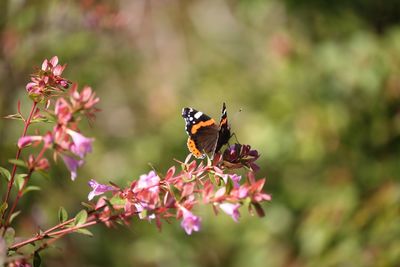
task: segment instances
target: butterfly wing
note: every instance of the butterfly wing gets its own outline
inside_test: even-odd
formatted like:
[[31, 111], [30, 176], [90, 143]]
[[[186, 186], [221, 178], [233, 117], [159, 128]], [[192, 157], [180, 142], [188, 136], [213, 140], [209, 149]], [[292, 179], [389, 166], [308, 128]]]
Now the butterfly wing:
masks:
[[213, 152], [215, 153], [219, 151], [223, 145], [227, 144], [231, 136], [230, 127], [228, 123], [226, 106], [224, 102], [222, 108], [221, 113], [221, 117], [219, 127], [218, 139], [217, 140], [215, 149]]
[[213, 152], [218, 139], [218, 136], [220, 129], [212, 118], [203, 113], [192, 108], [184, 108], [182, 111], [182, 116], [185, 120], [186, 124], [185, 129], [189, 136], [187, 143], [188, 148], [191, 153], [197, 158], [204, 158], [205, 154]]

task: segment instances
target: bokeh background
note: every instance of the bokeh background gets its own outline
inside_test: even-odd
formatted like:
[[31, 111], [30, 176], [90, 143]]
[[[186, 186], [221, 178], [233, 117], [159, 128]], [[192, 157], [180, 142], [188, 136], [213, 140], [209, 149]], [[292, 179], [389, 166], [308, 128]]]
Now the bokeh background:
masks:
[[[83, 85], [91, 85], [100, 97], [102, 110], [93, 126], [85, 125], [85, 133], [96, 138], [94, 150], [81, 170], [76, 182], [72, 182], [62, 163], [51, 172], [51, 180], [38, 176], [32, 181], [42, 187], [42, 191], [29, 194], [20, 205], [27, 215], [18, 217], [17, 223], [20, 233], [26, 236], [56, 223], [58, 206], [63, 206], [72, 214], [80, 209], [80, 202], [85, 200], [89, 191], [87, 181], [91, 178], [123, 184], [154, 168], [162, 172], [174, 163], [173, 158], [184, 159], [187, 153], [181, 107], [192, 106], [218, 118], [222, 102], [226, 101], [232, 127], [240, 142], [250, 144], [261, 153], [259, 176], [268, 178], [265, 190], [273, 195], [273, 201], [265, 205], [266, 218], [250, 217], [244, 209], [240, 223], [234, 223], [231, 218], [222, 214], [216, 217], [208, 207], [198, 211], [203, 217], [202, 231], [191, 236], [186, 235], [177, 222], [165, 226], [160, 234], [154, 225], [135, 220], [130, 228], [108, 229], [101, 225], [93, 227], [94, 237], [71, 235], [43, 254], [44, 266], [233, 266], [292, 266], [400, 266], [400, 2], [396, 0], [376, 1], [372, 0], [336, 1], [310, 0], [125, 0], [105, 1], [1, 0], [0, 5], [0, 116], [15, 113], [17, 100], [21, 100], [25, 111], [29, 105], [24, 87], [34, 66], [40, 66], [43, 59], [56, 55], [68, 65], [64, 76]], [[10, 166], [6, 160], [14, 156], [17, 137], [22, 128], [21, 123], [2, 119], [0, 123], [0, 165]]]

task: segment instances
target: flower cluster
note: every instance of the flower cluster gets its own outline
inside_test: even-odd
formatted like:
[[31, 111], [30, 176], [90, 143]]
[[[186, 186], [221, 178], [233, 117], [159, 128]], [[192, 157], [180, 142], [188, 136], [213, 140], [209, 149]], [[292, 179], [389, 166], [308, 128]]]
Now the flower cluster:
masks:
[[[114, 213], [108, 211], [107, 215], [102, 214], [103, 217], [119, 215], [122, 220], [126, 221], [126, 219], [136, 215], [141, 219], [155, 220], [158, 227], [161, 227], [162, 221], [174, 217], [181, 220], [181, 225], [187, 234], [200, 230], [201, 219], [192, 212], [193, 208], [199, 204], [210, 204], [216, 212], [221, 211], [231, 216], [233, 220], [237, 222], [240, 216], [239, 207], [248, 204], [251, 211], [254, 206], [258, 214], [262, 215], [260, 203], [271, 200], [271, 196], [262, 191], [266, 179], [256, 180], [252, 169], [248, 171], [246, 179], [237, 174], [231, 173], [232, 165], [227, 165], [222, 160], [210, 162], [207, 166], [202, 162], [198, 163], [194, 161], [189, 162], [189, 157], [185, 163], [181, 162], [182, 170], [177, 174], [175, 166], [171, 167], [163, 177], [154, 171], [140, 176], [138, 180], [133, 181], [128, 188], [121, 188], [115, 185], [104, 185], [92, 180], [88, 183], [93, 189], [89, 194], [89, 200], [98, 195], [108, 192], [112, 192], [112, 198], [101, 197], [98, 201], [97, 207], [106, 201], [110, 203], [118, 203], [111, 205]], [[241, 155], [244, 162], [235, 164], [234, 168], [246, 168], [249, 161], [245, 160], [244, 154], [249, 146], [237, 144], [235, 145], [244, 151]], [[109, 220], [105, 220], [109, 226]]]
[[[18, 140], [18, 148], [11, 173], [5, 168], [0, 167], [0, 175], [8, 178], [7, 189], [3, 202], [0, 206], [0, 253], [0, 265], [6, 263], [10, 266], [20, 266], [29, 267], [33, 258], [33, 266], [39, 266], [41, 259], [39, 253], [53, 242], [70, 233], [91, 234], [87, 227], [100, 223], [111, 226], [117, 223], [129, 224], [136, 215], [140, 220], [154, 221], [160, 230], [164, 221], [174, 218], [181, 221], [180, 225], [188, 235], [200, 230], [202, 220], [196, 213], [196, 207], [202, 204], [211, 206], [217, 215], [221, 211], [231, 217], [235, 222], [239, 222], [241, 206], [247, 206], [250, 212], [256, 211], [257, 215], [263, 216], [262, 202], [271, 200], [271, 195], [262, 192], [266, 179], [256, 179], [255, 173], [259, 167], [255, 164], [260, 155], [248, 145], [235, 144], [227, 148], [222, 154], [215, 153], [213, 160], [201, 161], [191, 160], [190, 154], [184, 162], [180, 162], [180, 171], [174, 165], [163, 175], [153, 170], [130, 182], [129, 186], [121, 187], [113, 183], [106, 185], [91, 179], [88, 184], [92, 189], [88, 196], [89, 201], [100, 195], [95, 203], [85, 203], [86, 208], [77, 213], [75, 217], [69, 218], [67, 211], [61, 207], [58, 214], [59, 220], [58, 224], [46, 230], [41, 230], [29, 239], [14, 238], [15, 231], [12, 227], [13, 219], [21, 212], [16, 210], [20, 199], [27, 192], [38, 189], [34, 186], [28, 186], [33, 172], [46, 170], [51, 166], [45, 152], [52, 151], [54, 160], [61, 158], [70, 172], [72, 181], [77, 177], [77, 169], [84, 164], [86, 155], [92, 151], [93, 138], [89, 138], [82, 134], [79, 128], [79, 123], [84, 116], [90, 120], [94, 118], [97, 111], [96, 104], [100, 101], [90, 87], [85, 87], [80, 91], [75, 83], [70, 87], [70, 82], [61, 75], [67, 65], [59, 65], [57, 56], [44, 61], [41, 68], [33, 75], [26, 87], [28, 94], [33, 101], [29, 116], [24, 119], [18, 102], [18, 113], [6, 117], [24, 121], [24, 128], [21, 136]], [[20, 156], [23, 149], [28, 146], [41, 146], [38, 154], [28, 154], [25, 159], [25, 164], [28, 169], [28, 173], [17, 173], [17, 164], [21, 163]], [[27, 135], [28, 127], [34, 122], [45, 122], [53, 122], [52, 129], [44, 134]], [[36, 249], [32, 252], [25, 252], [22, 248], [30, 244]], [[15, 185], [17, 189], [16, 195], [11, 193]], [[43, 106], [42, 111], [38, 106]]]
[[244, 166], [248, 167], [249, 168], [254, 171], [258, 171], [259, 167], [255, 162], [259, 157], [260, 156], [257, 150], [252, 150], [250, 145], [233, 144], [229, 148], [225, 150], [222, 156], [225, 165], [230, 167], [228, 168], [240, 168]]
[[36, 102], [41, 102], [46, 100], [52, 96], [57, 95], [67, 89], [70, 83], [69, 81], [61, 76], [66, 66], [67, 65], [58, 65], [58, 57], [54, 56], [49, 60], [45, 59], [42, 64], [41, 68], [36, 73], [32, 74], [31, 78], [31, 82], [26, 85], [26, 89], [30, 97]]
[[[32, 144], [36, 145], [42, 142], [44, 147], [36, 160], [33, 155], [29, 155], [28, 165], [29, 169], [36, 170], [44, 170], [48, 168], [49, 164], [47, 159], [42, 156], [46, 150], [53, 149], [55, 159], [60, 156], [71, 173], [71, 179], [75, 181], [78, 167], [83, 165], [86, 154], [92, 151], [93, 138], [88, 138], [81, 134], [78, 127], [78, 123], [84, 115], [93, 119], [95, 112], [99, 110], [94, 106], [100, 101], [90, 87], [85, 87], [79, 92], [76, 84], [74, 84], [65, 97], [58, 97], [52, 109], [50, 103], [46, 106], [45, 115], [41, 113], [39, 109], [35, 112], [35, 118], [43, 118], [46, 114], [55, 124], [52, 130], [43, 135], [25, 136], [21, 137], [18, 141], [18, 146], [20, 149]], [[65, 67], [57, 64], [59, 60], [54, 56], [50, 61], [46, 60], [42, 63], [42, 68], [38, 75], [32, 77], [33, 81], [26, 86], [29, 93], [34, 93], [36, 97], [47, 97], [49, 92], [52, 92], [58, 88], [67, 86], [68, 82], [60, 76]]]

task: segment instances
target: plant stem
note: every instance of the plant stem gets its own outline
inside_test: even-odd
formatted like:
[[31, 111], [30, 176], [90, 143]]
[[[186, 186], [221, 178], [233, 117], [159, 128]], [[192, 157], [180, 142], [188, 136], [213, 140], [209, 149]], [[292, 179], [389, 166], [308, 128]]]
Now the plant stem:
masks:
[[73, 231], [78, 229], [87, 227], [98, 223], [116, 219], [120, 217], [117, 215], [112, 216], [106, 220], [101, 220], [96, 217], [93, 213], [94, 213], [100, 210], [105, 207], [107, 206], [105, 205], [104, 205], [95, 210], [90, 211], [89, 214], [93, 214], [91, 215], [86, 223], [81, 225], [57, 231], [54, 230], [56, 230], [74, 222], [75, 218], [72, 218], [64, 222], [52, 227], [40, 234], [37, 234], [36, 236], [21, 242], [17, 243], [13, 245], [9, 248], [10, 250], [17, 249], [31, 243], [35, 242], [44, 238], [47, 237], [54, 235], [61, 235], [57, 237], [52, 237], [52, 239], [57, 239], [61, 236], [65, 235]]
[[[4, 223], [5, 228], [7, 228], [8, 224], [10, 223], [9, 221], [18, 203], [20, 198], [22, 197], [24, 189], [25, 189], [32, 174], [34, 170], [32, 166], [32, 169], [30, 169], [27, 175], [24, 179], [24, 181], [21, 187], [18, 191], [16, 198], [11, 208], [8, 213], [8, 215]], [[44, 146], [43, 147], [35, 160], [35, 163], [33, 163], [33, 166], [35, 166], [36, 162], [39, 162], [47, 148], [48, 147]]]
[[24, 181], [21, 187], [18, 192], [15, 200], [11, 208], [8, 213], [8, 215], [4, 223], [4, 227], [7, 228], [9, 223], [9, 221], [16, 207], [19, 200], [22, 196], [23, 191], [25, 188], [32, 174], [33, 170], [29, 170], [28, 174], [27, 175], [24, 179]]
[[[12, 171], [10, 180], [8, 183], [8, 185], [6, 195], [4, 201], [5, 202], [7, 203], [9, 200], [11, 190], [14, 183], [17, 166], [16, 163], [14, 163]], [[24, 137], [26, 134], [28, 128], [31, 123], [32, 118], [36, 109], [37, 103], [38, 102], [33, 102], [33, 104], [29, 115], [27, 119], [27, 120], [24, 121], [24, 128], [21, 137]], [[20, 148], [18, 148], [15, 159], [18, 160], [20, 156], [22, 149]], [[2, 215], [2, 217], [3, 219], [5, 215], [5, 211]]]

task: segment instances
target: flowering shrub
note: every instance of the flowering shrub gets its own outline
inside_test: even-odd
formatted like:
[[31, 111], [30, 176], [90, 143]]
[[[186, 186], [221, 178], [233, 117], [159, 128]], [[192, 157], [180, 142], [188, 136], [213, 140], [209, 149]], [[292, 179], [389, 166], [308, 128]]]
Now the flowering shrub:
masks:
[[[60, 208], [58, 213], [59, 224], [22, 241], [16, 241], [15, 232], [11, 225], [20, 212], [16, 210], [19, 200], [28, 192], [39, 188], [30, 184], [30, 178], [34, 172], [46, 172], [50, 166], [49, 153], [55, 163], [61, 158], [71, 175], [72, 180], [76, 180], [78, 168], [84, 164], [87, 153], [92, 152], [93, 138], [87, 137], [79, 131], [79, 123], [85, 117], [92, 121], [97, 111], [96, 104], [100, 101], [90, 87], [84, 87], [82, 90], [61, 75], [66, 66], [59, 65], [57, 56], [44, 61], [40, 69], [35, 72], [26, 87], [27, 94], [32, 100], [31, 110], [27, 118], [22, 115], [19, 102], [17, 114], [7, 116], [6, 118], [21, 120], [24, 124], [22, 135], [18, 140], [16, 158], [10, 161], [13, 165], [11, 172], [0, 166], [0, 175], [7, 179], [7, 190], [0, 208], [0, 264], [11, 266], [41, 266], [40, 252], [54, 242], [67, 234], [75, 232], [90, 235], [91, 233], [87, 228], [95, 224], [102, 223], [109, 227], [117, 223], [129, 224], [133, 216], [138, 216], [141, 220], [154, 221], [160, 230], [164, 221], [170, 222], [170, 218], [176, 218], [185, 232], [189, 235], [201, 229], [201, 218], [196, 215], [195, 206], [202, 204], [210, 204], [216, 213], [221, 211], [232, 217], [237, 222], [240, 217], [240, 207], [247, 206], [250, 212], [254, 211], [260, 216], [264, 215], [260, 203], [271, 199], [270, 195], [262, 192], [266, 179], [255, 179], [255, 173], [259, 168], [255, 162], [260, 155], [248, 145], [234, 144], [221, 153], [216, 153], [213, 159], [208, 158], [204, 161], [191, 160], [190, 154], [184, 162], [177, 161], [179, 167], [173, 166], [164, 174], [151, 171], [130, 182], [129, 187], [121, 187], [113, 183], [101, 184], [92, 178], [88, 183], [91, 189], [88, 195], [89, 202], [98, 196], [97, 201], [86, 203], [84, 208], [75, 217], [69, 218], [66, 209]], [[25, 135], [33, 122], [47, 122], [53, 125], [52, 130], [34, 135]], [[38, 147], [37, 153], [27, 155], [21, 160], [21, 152], [28, 146]], [[27, 254], [22, 248], [29, 244], [34, 246], [33, 252]], [[10, 198], [13, 186], [17, 192], [15, 198]], [[26, 171], [17, 174], [17, 166]], [[244, 175], [239, 175], [239, 169]]]

